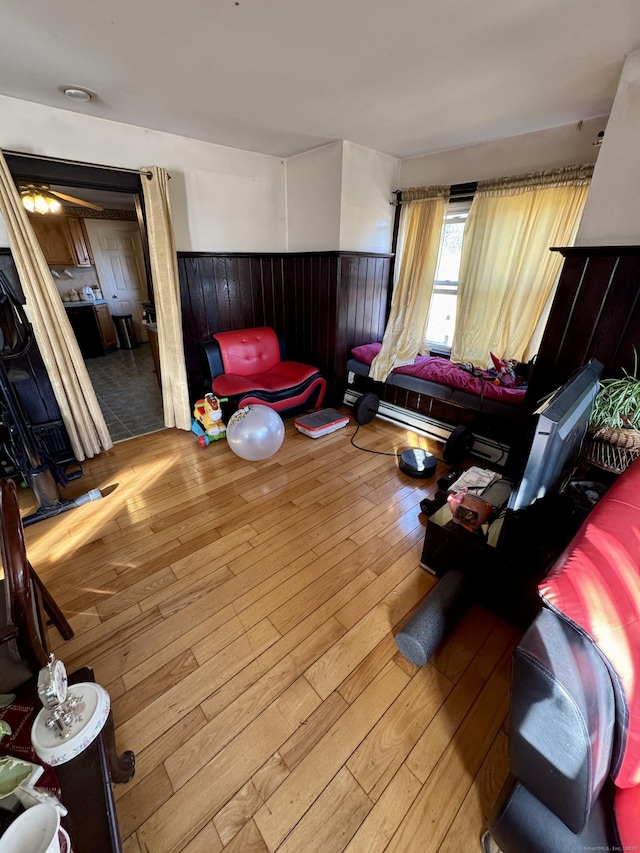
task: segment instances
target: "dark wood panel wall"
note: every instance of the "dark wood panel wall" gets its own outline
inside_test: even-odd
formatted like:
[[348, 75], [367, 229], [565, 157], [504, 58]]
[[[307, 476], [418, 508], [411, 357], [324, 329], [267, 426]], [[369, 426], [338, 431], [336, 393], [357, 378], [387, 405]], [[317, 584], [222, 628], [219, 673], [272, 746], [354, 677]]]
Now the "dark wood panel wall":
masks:
[[622, 368], [632, 372], [634, 365], [634, 348], [640, 347], [640, 246], [622, 247], [575, 247], [559, 249], [565, 259], [558, 286], [538, 355], [525, 402], [533, 407], [538, 400], [564, 383], [575, 370], [591, 358], [597, 358], [605, 365], [605, 375], [621, 375]]
[[270, 326], [286, 339], [288, 357], [317, 365], [328, 381], [328, 400], [334, 405], [340, 401], [344, 390], [347, 353], [352, 346], [382, 339], [386, 318], [387, 294], [391, 255], [338, 252], [319, 253], [241, 254], [178, 253], [178, 261], [187, 369], [191, 398], [195, 399], [205, 391], [205, 376], [199, 344], [216, 332], [265, 325]]

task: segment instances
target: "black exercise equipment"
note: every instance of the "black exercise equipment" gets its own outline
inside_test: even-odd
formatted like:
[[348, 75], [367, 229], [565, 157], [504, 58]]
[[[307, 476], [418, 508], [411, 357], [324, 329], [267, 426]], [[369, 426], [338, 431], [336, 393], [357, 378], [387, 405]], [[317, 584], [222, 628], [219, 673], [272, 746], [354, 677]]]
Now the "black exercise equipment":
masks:
[[26, 376], [24, 371], [6, 367], [5, 361], [22, 357], [32, 344], [32, 330], [21, 303], [15, 298], [5, 274], [0, 270], [0, 393], [1, 421], [8, 431], [12, 455], [18, 469], [32, 490], [37, 506], [36, 511], [22, 520], [23, 527], [45, 518], [48, 518], [87, 502], [100, 499], [103, 495], [97, 488], [74, 500], [65, 500], [61, 498], [58, 484], [52, 472], [55, 462], [46, 458], [30, 429], [13, 386], [14, 382], [23, 380]]
[[353, 407], [353, 414], [354, 418], [359, 425], [363, 425], [368, 423], [374, 418], [378, 411], [379, 407], [379, 397], [375, 394], [370, 392], [364, 394], [358, 398]]
[[446, 462], [453, 465], [462, 461], [469, 455], [473, 442], [473, 435], [470, 429], [461, 425], [454, 429], [444, 446], [443, 453], [443, 457]]
[[406, 625], [395, 636], [398, 649], [404, 657], [416, 666], [424, 666], [449, 631], [456, 623], [471, 602], [469, 576], [457, 570], [449, 570], [438, 582]]

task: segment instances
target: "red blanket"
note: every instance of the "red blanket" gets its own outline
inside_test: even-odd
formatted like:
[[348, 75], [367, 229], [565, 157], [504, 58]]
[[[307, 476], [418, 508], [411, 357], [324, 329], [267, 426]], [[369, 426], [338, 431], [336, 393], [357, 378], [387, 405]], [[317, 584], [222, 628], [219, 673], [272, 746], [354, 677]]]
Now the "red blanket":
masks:
[[[435, 382], [480, 396], [483, 395], [488, 398], [515, 405], [522, 404], [526, 392], [525, 388], [506, 387], [493, 382], [491, 377], [487, 373], [488, 378], [473, 375], [459, 365], [441, 357], [429, 356], [417, 356], [413, 364], [396, 367], [393, 372], [408, 375]], [[353, 348], [352, 353], [355, 358], [370, 365], [373, 358], [380, 349], [380, 344], [376, 343]]]

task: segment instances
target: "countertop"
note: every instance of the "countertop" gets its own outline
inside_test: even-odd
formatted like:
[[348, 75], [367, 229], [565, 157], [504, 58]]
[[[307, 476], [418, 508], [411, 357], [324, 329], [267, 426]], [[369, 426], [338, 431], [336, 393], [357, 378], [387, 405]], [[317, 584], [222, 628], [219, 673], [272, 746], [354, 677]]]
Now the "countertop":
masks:
[[65, 308], [72, 308], [85, 307], [95, 305], [107, 304], [107, 299], [94, 299], [96, 300], [91, 300], [83, 301], [85, 300], [75, 301], [66, 301], [62, 300]]

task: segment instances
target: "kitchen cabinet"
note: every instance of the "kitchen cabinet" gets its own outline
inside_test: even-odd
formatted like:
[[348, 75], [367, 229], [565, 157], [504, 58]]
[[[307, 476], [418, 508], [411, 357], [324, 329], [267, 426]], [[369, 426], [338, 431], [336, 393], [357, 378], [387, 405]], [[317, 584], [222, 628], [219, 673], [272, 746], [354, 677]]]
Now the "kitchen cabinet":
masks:
[[91, 251], [90, 245], [84, 222], [81, 218], [73, 217], [66, 217], [66, 220], [72, 244], [76, 259], [76, 266], [93, 266], [94, 260]]
[[117, 348], [117, 344], [114, 326], [107, 304], [81, 304], [75, 303], [71, 305], [65, 305], [69, 319], [79, 345], [83, 358], [100, 357]]
[[99, 331], [105, 351], [113, 350], [117, 348], [117, 342], [114, 324], [107, 304], [102, 304], [93, 306], [95, 313]]
[[29, 216], [33, 229], [47, 261], [50, 266], [91, 266], [93, 262], [86, 230], [81, 219], [77, 217], [69, 217], [50, 214]]

